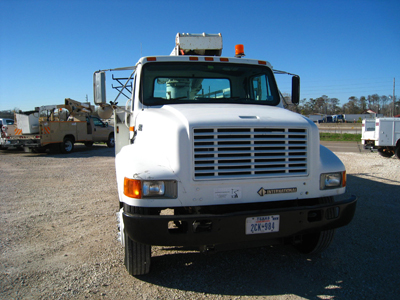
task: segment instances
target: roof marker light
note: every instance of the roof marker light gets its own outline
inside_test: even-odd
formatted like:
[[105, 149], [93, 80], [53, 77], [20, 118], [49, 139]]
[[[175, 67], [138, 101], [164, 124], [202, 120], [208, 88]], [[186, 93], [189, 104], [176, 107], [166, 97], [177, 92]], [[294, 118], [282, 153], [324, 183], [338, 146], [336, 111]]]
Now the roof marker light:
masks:
[[147, 61], [156, 61], [156, 57], [147, 57]]
[[227, 62], [230, 60], [227, 58], [220, 58], [221, 63], [222, 61]]

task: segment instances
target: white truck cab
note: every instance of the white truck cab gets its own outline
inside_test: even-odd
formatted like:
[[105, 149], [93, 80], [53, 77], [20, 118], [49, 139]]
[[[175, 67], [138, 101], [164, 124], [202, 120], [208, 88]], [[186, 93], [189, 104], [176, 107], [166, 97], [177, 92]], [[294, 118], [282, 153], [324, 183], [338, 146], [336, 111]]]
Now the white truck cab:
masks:
[[[299, 100], [299, 77], [290, 73], [274, 70], [268, 61], [245, 59], [242, 45], [237, 48], [236, 57], [221, 57], [222, 39], [221, 34], [177, 34], [175, 47], [170, 56], [142, 57], [134, 67], [98, 71], [94, 73], [94, 102], [102, 108], [100, 117], [107, 118], [115, 109], [116, 173], [120, 207], [121, 242], [125, 247], [125, 264], [130, 275], [146, 274], [150, 271], [151, 245], [168, 246], [196, 246], [202, 251], [262, 246], [275, 243], [292, 244], [303, 253], [314, 253], [326, 249], [332, 241], [335, 228], [347, 225], [355, 214], [356, 196], [336, 202], [333, 197], [344, 193], [346, 188], [346, 168], [337, 156], [320, 144], [318, 128], [311, 120], [285, 109], [285, 102], [278, 89], [274, 74], [292, 74], [292, 101], [295, 105]], [[132, 73], [120, 91], [132, 82], [131, 93], [125, 107], [118, 107], [115, 102], [105, 103], [105, 71], [131, 70]]]

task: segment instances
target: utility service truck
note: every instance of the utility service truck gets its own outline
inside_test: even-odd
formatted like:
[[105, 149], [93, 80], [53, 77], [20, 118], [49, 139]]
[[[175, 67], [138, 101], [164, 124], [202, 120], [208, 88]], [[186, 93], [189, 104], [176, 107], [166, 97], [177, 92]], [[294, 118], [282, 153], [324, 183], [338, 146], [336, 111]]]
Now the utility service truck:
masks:
[[1, 141], [1, 149], [7, 149], [13, 147], [22, 148], [28, 152], [43, 152], [47, 149], [59, 150], [63, 153], [69, 153], [73, 151], [74, 147], [74, 143], [80, 142], [89, 147], [96, 142], [105, 142], [110, 147], [114, 147], [114, 128], [103, 122], [100, 118], [92, 116], [93, 108], [90, 104], [84, 104], [74, 100], [67, 98], [64, 105], [51, 105], [43, 106], [34, 111], [15, 113], [16, 124], [12, 125], [8, 125], [2, 134]]
[[365, 149], [376, 150], [381, 156], [389, 158], [395, 155], [400, 159], [400, 118], [380, 118], [373, 120], [373, 124], [369, 123], [372, 121], [365, 120], [363, 121], [362, 136], [362, 142]]
[[[277, 86], [274, 73], [292, 75], [292, 104], [299, 102], [299, 76], [276, 70], [266, 60], [244, 59], [243, 45], [237, 45], [235, 57], [221, 56], [222, 38], [220, 34], [177, 34], [175, 47], [170, 56], [144, 56], [132, 67], [95, 71], [94, 76], [94, 103], [100, 106], [99, 114], [107, 119], [115, 109], [116, 173], [119, 201], [119, 225], [122, 243], [125, 248], [125, 265], [131, 275], [147, 274], [150, 270], [151, 246], [195, 246], [201, 251], [212, 251], [261, 246], [277, 243], [294, 245], [302, 253], [314, 253], [324, 250], [331, 244], [336, 228], [347, 225], [352, 219], [356, 209], [356, 196], [333, 198], [346, 192], [346, 168], [337, 156], [320, 144], [318, 128], [311, 120], [285, 109], [287, 105]], [[118, 106], [116, 100], [107, 103], [105, 86], [106, 72], [122, 71], [129, 71], [125, 84], [121, 85], [117, 99], [126, 87], [130, 94], [125, 106]]]

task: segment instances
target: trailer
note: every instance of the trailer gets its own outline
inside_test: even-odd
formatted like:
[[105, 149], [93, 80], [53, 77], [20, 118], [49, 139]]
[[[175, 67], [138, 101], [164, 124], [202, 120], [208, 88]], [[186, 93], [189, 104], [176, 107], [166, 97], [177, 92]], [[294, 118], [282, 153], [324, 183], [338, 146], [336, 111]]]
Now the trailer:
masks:
[[365, 114], [343, 114], [343, 118], [344, 122], [351, 123], [357, 123], [357, 122], [361, 123], [363, 121], [361, 120], [369, 119], [373, 119], [381, 117], [383, 117], [383, 115], [381, 114], [371, 113], [367, 113]]
[[323, 121], [324, 117], [323, 115], [309, 115], [308, 118], [315, 123], [319, 123]]

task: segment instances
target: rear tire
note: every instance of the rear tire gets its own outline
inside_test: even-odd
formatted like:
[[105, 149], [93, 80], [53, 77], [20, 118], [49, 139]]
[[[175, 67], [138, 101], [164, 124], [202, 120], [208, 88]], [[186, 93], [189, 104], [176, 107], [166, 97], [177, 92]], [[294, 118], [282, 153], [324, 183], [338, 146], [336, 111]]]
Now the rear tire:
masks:
[[[316, 233], [302, 235], [302, 242], [294, 247], [300, 252], [306, 254], [314, 254], [319, 253], [325, 250], [329, 247], [333, 240], [335, 232], [335, 229], [323, 231]], [[319, 202], [321, 204], [334, 203], [333, 197], [322, 197]], [[332, 217], [334, 216], [329, 216]]]
[[42, 147], [37, 147], [39, 148], [34, 148], [33, 147], [32, 152], [37, 153], [45, 153], [47, 149], [48, 148]]
[[400, 145], [398, 145], [395, 150], [395, 155], [399, 160], [400, 158]]
[[63, 143], [61, 143], [61, 152], [64, 153], [70, 153], [72, 152], [74, 148], [74, 144], [73, 140], [69, 137], [65, 137]]
[[378, 148], [378, 154], [382, 156], [383, 157], [388, 158], [392, 157], [394, 153], [392, 152], [394, 151], [391, 151], [385, 148]]

